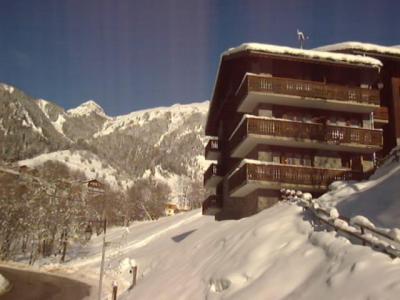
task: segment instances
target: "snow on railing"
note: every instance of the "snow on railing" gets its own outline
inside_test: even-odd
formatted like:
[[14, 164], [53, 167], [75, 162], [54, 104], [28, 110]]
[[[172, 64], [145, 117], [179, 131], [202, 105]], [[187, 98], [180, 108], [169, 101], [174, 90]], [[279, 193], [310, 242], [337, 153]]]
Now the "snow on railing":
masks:
[[314, 225], [318, 225], [322, 223], [332, 228], [337, 232], [360, 241], [362, 245], [369, 246], [373, 249], [389, 255], [392, 258], [400, 257], [400, 230], [393, 229], [391, 230], [376, 228], [374, 224], [365, 217], [361, 216], [356, 216], [350, 219], [344, 216], [341, 216], [335, 208], [327, 209], [321, 208], [313, 199], [307, 200], [301, 198], [297, 199], [297, 204], [303, 207], [304, 210], [312, 213], [314, 220]]

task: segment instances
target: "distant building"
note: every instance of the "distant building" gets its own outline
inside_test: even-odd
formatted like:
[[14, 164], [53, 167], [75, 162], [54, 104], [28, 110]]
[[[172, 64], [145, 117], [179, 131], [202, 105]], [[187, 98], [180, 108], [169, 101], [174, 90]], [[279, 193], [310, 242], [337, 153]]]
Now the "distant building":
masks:
[[19, 166], [18, 171], [19, 169], [19, 173], [26, 173], [31, 169], [26, 165], [23, 165]]
[[103, 183], [96, 179], [89, 179], [91, 180], [81, 181], [82, 184], [84, 184], [83, 189], [83, 194], [85, 197], [92, 196], [96, 196], [101, 195], [105, 193], [105, 186]]
[[312, 193], [315, 197], [327, 191], [329, 184], [335, 180], [362, 179], [374, 166], [374, 155], [382, 149], [385, 119], [374, 118], [374, 113], [381, 110], [380, 84], [382, 63], [377, 59], [355, 55], [306, 50], [262, 44], [244, 44], [237, 48], [230, 49], [222, 54], [206, 125], [206, 134], [211, 138], [205, 149], [205, 157], [215, 161], [204, 174], [204, 186], [216, 192], [203, 203], [203, 214], [215, 213], [217, 219], [246, 217], [275, 204], [280, 198], [280, 189], [292, 189]]
[[167, 202], [169, 203], [165, 203], [164, 210], [165, 208], [165, 214], [166, 216], [170, 216], [174, 215], [179, 212], [179, 210], [177, 204], [175, 203]]

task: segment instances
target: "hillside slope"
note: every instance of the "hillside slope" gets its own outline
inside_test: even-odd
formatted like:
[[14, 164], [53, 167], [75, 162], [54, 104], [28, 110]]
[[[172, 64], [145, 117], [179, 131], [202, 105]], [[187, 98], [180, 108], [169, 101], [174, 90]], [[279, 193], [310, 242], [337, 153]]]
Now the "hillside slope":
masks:
[[[199, 210], [171, 217], [163, 218], [157, 221], [137, 223], [128, 228], [115, 228], [110, 231], [107, 240], [111, 242], [111, 246], [107, 248], [106, 271], [106, 287], [110, 286], [113, 279], [118, 281], [120, 291], [126, 290], [131, 280], [129, 272], [130, 264], [134, 258], [139, 267], [138, 285], [133, 290], [125, 292], [119, 299], [303, 299], [396, 299], [400, 291], [400, 265], [386, 255], [374, 251], [367, 247], [353, 245], [343, 237], [337, 237], [334, 232], [315, 232], [299, 207], [285, 203], [281, 203], [254, 216], [237, 221], [227, 221], [217, 222], [211, 217], [201, 215]], [[86, 247], [76, 250], [72, 255], [70, 262], [64, 267], [78, 276], [88, 276], [92, 279], [96, 278], [101, 257], [101, 237], [93, 239]], [[47, 269], [60, 268], [51, 264]]]

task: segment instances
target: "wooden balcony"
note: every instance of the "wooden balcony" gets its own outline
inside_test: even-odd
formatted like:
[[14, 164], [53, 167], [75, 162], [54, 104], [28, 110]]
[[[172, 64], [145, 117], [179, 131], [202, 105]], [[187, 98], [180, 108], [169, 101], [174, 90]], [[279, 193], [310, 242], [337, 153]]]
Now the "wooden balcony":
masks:
[[374, 118], [374, 122], [377, 123], [383, 124], [387, 124], [389, 123], [389, 119], [388, 108], [383, 106], [380, 107], [374, 110], [373, 114]]
[[222, 179], [221, 173], [217, 164], [211, 164], [204, 174], [204, 187], [210, 188], [214, 187], [218, 186], [217, 185]]
[[231, 138], [230, 143], [233, 157], [244, 157], [258, 144], [283, 146], [290, 147], [311, 148], [325, 150], [354, 152], [365, 153], [372, 153], [381, 149], [383, 141], [382, 138], [382, 130], [329, 125], [314, 123], [308, 123], [279, 119], [271, 119], [256, 117], [247, 117], [241, 122]]
[[328, 189], [329, 184], [337, 180], [360, 180], [364, 178], [362, 172], [355, 172], [344, 169], [327, 169], [311, 167], [273, 164], [269, 165], [265, 164], [243, 164], [229, 179], [230, 197], [242, 197], [247, 195], [257, 189], [263, 188], [268, 189], [276, 189], [287, 188], [312, 192], [322, 192]]
[[220, 152], [218, 139], [210, 139], [207, 144], [205, 150], [205, 158], [208, 160], [218, 160], [220, 156]]
[[280, 105], [331, 110], [337, 111], [356, 112], [364, 113], [371, 112], [380, 105], [380, 101], [379, 90], [350, 87], [319, 82], [292, 79], [275, 77], [270, 77], [247, 73], [238, 89], [237, 94], [241, 101], [238, 108], [238, 112], [249, 113], [253, 112], [257, 105], [262, 103]]
[[207, 199], [203, 201], [202, 206], [202, 214], [205, 215], [214, 215], [220, 211], [221, 211], [222, 207], [221, 197], [219, 196], [214, 195], [210, 195]]

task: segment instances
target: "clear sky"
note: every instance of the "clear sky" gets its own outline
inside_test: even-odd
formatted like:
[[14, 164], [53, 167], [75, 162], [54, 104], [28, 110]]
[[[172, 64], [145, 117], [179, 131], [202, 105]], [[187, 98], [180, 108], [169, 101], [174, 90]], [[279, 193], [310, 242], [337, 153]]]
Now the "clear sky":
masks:
[[310, 38], [305, 48], [312, 48], [324, 44], [350, 40], [356, 40], [387, 45], [400, 44], [400, 0], [394, 0], [314, 0], [242, 0], [33, 0], [0, 0], [0, 81], [16, 86], [34, 97], [53, 101], [66, 108], [74, 107], [86, 100], [93, 99], [101, 105], [109, 115], [117, 115], [144, 108], [208, 100], [211, 95], [221, 52], [244, 42], [270, 43], [298, 47], [296, 28], [302, 29]]

